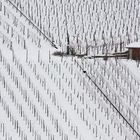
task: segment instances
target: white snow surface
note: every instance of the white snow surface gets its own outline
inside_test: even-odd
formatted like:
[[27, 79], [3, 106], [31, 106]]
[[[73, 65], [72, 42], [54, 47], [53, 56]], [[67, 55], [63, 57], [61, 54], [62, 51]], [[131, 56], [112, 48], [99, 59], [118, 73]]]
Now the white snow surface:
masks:
[[128, 48], [140, 48], [140, 42], [134, 42], [129, 44], [125, 47]]
[[[2, 8], [6, 7], [18, 20], [20, 24], [16, 25], [16, 23], [0, 10], [0, 113], [0, 140], [140, 140], [140, 71], [139, 62], [131, 60], [124, 60], [111, 58], [106, 61], [102, 59], [90, 59], [92, 60], [70, 56], [54, 56], [53, 53], [57, 51], [61, 51], [61, 48], [57, 49], [53, 48], [50, 43], [43, 38], [17, 11], [3, 0], [2, 3]], [[99, 51], [101, 54], [101, 50], [93, 47], [90, 51], [94, 54]], [[37, 40], [40, 40], [40, 47], [39, 49]], [[24, 48], [23, 40], [25, 40], [26, 48]], [[98, 3], [96, 1], [96, 9], [98, 8]], [[58, 39], [57, 33], [54, 38]], [[20, 27], [24, 25], [25, 29]]]

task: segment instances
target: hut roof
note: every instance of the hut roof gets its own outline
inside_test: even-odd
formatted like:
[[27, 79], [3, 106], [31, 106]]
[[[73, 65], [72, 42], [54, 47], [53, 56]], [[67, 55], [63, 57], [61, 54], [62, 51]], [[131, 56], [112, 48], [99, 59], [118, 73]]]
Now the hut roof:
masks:
[[140, 42], [134, 42], [129, 44], [125, 47], [128, 48], [140, 48]]

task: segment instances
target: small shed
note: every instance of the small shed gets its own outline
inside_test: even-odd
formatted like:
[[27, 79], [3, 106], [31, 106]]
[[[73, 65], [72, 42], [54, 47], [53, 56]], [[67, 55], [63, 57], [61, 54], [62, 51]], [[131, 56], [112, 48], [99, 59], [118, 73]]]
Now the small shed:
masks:
[[134, 42], [130, 44], [125, 47], [128, 48], [128, 55], [130, 59], [140, 60], [140, 42]]

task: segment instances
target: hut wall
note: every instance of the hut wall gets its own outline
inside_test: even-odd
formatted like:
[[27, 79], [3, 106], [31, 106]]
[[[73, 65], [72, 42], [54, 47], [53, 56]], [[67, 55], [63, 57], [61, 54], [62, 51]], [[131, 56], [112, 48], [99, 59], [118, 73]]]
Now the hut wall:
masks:
[[129, 58], [132, 59], [132, 49], [129, 49]]
[[132, 58], [133, 59], [139, 59], [140, 61], [140, 49], [138, 48], [134, 48], [136, 49], [131, 49], [131, 52], [133, 52], [129, 54], [133, 56], [131, 56]]

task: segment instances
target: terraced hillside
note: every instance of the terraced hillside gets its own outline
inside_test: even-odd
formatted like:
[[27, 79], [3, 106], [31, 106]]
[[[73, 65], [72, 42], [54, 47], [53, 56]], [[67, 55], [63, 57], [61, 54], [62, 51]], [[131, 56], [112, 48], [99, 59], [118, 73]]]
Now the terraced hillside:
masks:
[[[139, 0], [127, 1], [98, 1], [94, 0], [90, 1], [66, 1], [60, 0], [56, 2], [52, 0], [48, 1], [26, 0], [0, 0], [0, 112], [0, 140], [94, 140], [140, 140], [140, 84], [139, 67], [136, 66], [137, 62], [130, 60], [125, 60], [110, 58], [106, 61], [102, 59], [89, 59], [85, 57], [69, 56], [55, 56], [53, 52], [65, 51], [68, 45], [74, 48], [78, 54], [84, 53], [88, 44], [89, 50], [88, 55], [94, 55], [103, 53], [103, 50], [112, 52], [125, 51], [124, 46], [130, 42], [139, 40], [139, 23], [138, 19], [139, 15]], [[120, 42], [124, 42], [122, 47]], [[106, 42], [106, 46], [103, 45]]]

